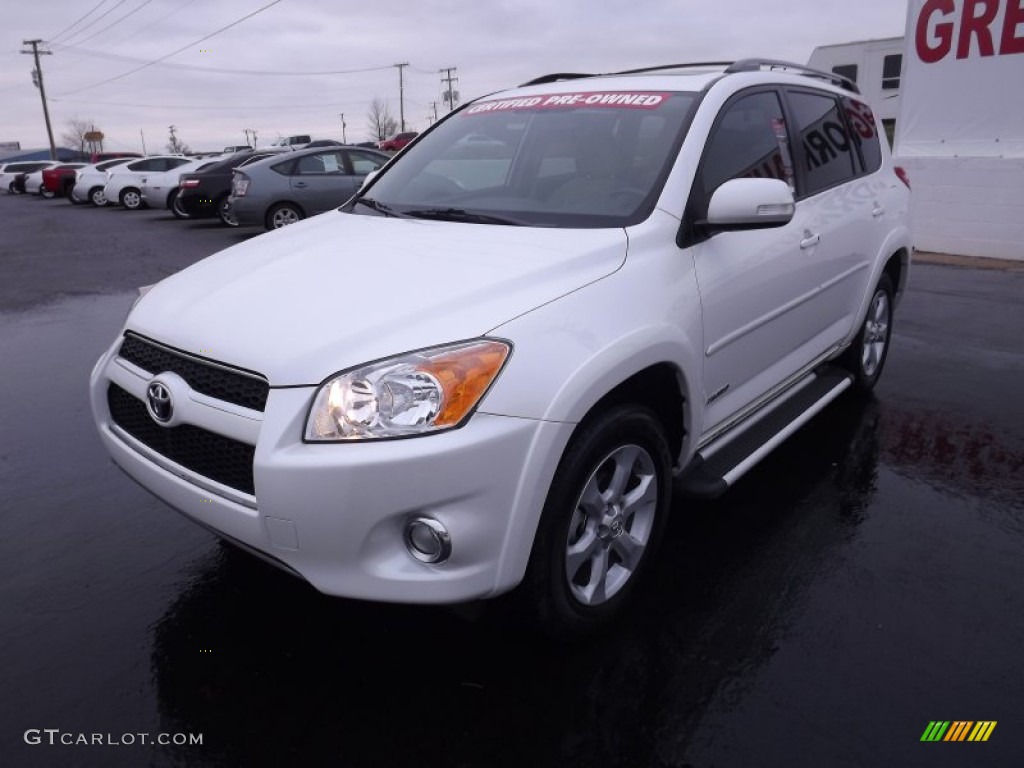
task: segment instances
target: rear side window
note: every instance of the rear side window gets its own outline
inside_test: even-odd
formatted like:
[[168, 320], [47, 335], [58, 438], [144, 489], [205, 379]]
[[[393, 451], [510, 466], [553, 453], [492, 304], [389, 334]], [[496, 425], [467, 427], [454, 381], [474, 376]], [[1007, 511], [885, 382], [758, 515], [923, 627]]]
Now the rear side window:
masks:
[[348, 155], [353, 174], [358, 175], [365, 175], [380, 168], [387, 160], [369, 153], [350, 151]]
[[779, 179], [793, 185], [793, 170], [785, 122], [779, 99], [775, 92], [759, 92], [742, 97], [726, 106], [712, 131], [703, 160], [700, 176], [704, 197], [704, 211], [714, 190], [730, 179], [751, 177]]
[[832, 95], [790, 91], [788, 97], [796, 125], [794, 126], [799, 146], [806, 187], [804, 195], [809, 196], [853, 179], [857, 174], [855, 163], [856, 149], [839, 109], [839, 104]]
[[867, 104], [858, 100], [847, 97], [842, 99], [842, 103], [851, 127], [853, 140], [859, 150], [864, 171], [868, 174], [873, 173], [881, 167], [882, 159], [882, 153], [876, 120], [872, 110]]

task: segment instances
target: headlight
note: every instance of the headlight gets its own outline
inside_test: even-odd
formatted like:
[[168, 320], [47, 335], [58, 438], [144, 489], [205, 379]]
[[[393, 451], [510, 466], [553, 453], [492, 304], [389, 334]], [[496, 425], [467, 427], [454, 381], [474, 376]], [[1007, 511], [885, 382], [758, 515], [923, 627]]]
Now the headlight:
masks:
[[304, 440], [316, 442], [376, 439], [427, 434], [459, 426], [471, 413], [500, 372], [511, 351], [511, 345], [503, 341], [479, 340], [410, 353], [354, 369], [339, 375], [323, 384], [315, 397], [306, 425]]

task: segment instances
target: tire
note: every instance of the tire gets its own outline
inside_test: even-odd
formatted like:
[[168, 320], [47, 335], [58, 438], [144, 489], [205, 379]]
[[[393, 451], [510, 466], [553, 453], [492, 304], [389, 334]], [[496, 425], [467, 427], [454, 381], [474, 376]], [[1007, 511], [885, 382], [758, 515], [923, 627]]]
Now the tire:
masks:
[[18, 188], [15, 182], [11, 182], [8, 189], [10, 193], [16, 195], [23, 194], [24, 190]]
[[88, 196], [89, 201], [95, 206], [102, 207], [107, 205], [107, 201], [104, 192], [103, 187], [94, 187], [89, 191]]
[[52, 199], [56, 197], [56, 193], [44, 186], [40, 191], [41, 196], [45, 199]]
[[119, 197], [119, 201], [124, 208], [128, 210], [138, 210], [143, 207], [143, 202], [139, 190], [130, 187], [122, 190]]
[[167, 210], [173, 211], [173, 207], [178, 195], [178, 189], [176, 186], [168, 195], [166, 199], [165, 206]]
[[671, 500], [671, 458], [664, 429], [651, 412], [639, 406], [617, 406], [584, 422], [574, 435], [557, 468], [540, 521], [524, 584], [526, 595], [542, 629], [561, 640], [584, 637], [612, 619], [626, 605], [662, 536]]
[[873, 292], [864, 321], [854, 341], [841, 358], [841, 364], [854, 375], [854, 386], [862, 392], [869, 392], [874, 388], [883, 370], [890, 344], [892, 331], [894, 290], [890, 277], [883, 273]]
[[304, 212], [296, 205], [289, 203], [280, 203], [270, 208], [265, 219], [265, 227], [269, 230], [278, 229], [296, 223], [305, 217]]
[[172, 212], [175, 217], [180, 220], [185, 220], [193, 218], [190, 213], [182, 207], [180, 196], [176, 193], [174, 193], [173, 201], [170, 206]]
[[218, 218], [224, 226], [235, 227], [239, 226], [237, 219], [228, 209], [228, 196], [226, 195], [218, 199], [216, 207]]

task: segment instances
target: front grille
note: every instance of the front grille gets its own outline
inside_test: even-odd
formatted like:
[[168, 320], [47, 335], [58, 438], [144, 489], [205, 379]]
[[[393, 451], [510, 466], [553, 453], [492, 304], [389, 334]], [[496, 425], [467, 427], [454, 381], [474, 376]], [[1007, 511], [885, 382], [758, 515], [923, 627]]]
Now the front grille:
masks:
[[270, 385], [260, 378], [254, 378], [254, 374], [247, 374], [226, 369], [149, 342], [137, 336], [129, 334], [125, 338], [118, 353], [120, 357], [153, 374], [172, 372], [184, 379], [192, 389], [212, 397], [262, 412], [265, 407]]
[[162, 427], [151, 418], [145, 404], [115, 384], [108, 387], [107, 400], [113, 422], [149, 448], [181, 466], [224, 485], [248, 494], [254, 494], [253, 461], [255, 450], [252, 446], [192, 425]]

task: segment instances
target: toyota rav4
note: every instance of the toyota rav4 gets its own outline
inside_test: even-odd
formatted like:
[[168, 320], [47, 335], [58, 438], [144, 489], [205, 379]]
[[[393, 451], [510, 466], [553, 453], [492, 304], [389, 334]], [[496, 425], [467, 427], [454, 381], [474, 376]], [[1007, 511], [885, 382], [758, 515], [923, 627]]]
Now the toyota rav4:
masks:
[[674, 493], [716, 497], [845, 389], [871, 389], [882, 372], [910, 263], [909, 186], [880, 138], [881, 125], [853, 85], [837, 76], [782, 62], [746, 60], [727, 64], [675, 65], [604, 75], [552, 75], [467, 104], [438, 123], [371, 178], [343, 207], [230, 248], [162, 281], [136, 302], [120, 334], [91, 374], [91, 401], [102, 442], [125, 472], [191, 519], [333, 595], [410, 603], [452, 603], [499, 595], [518, 587], [544, 625], [569, 636], [596, 628], [621, 610], [654, 555]]

